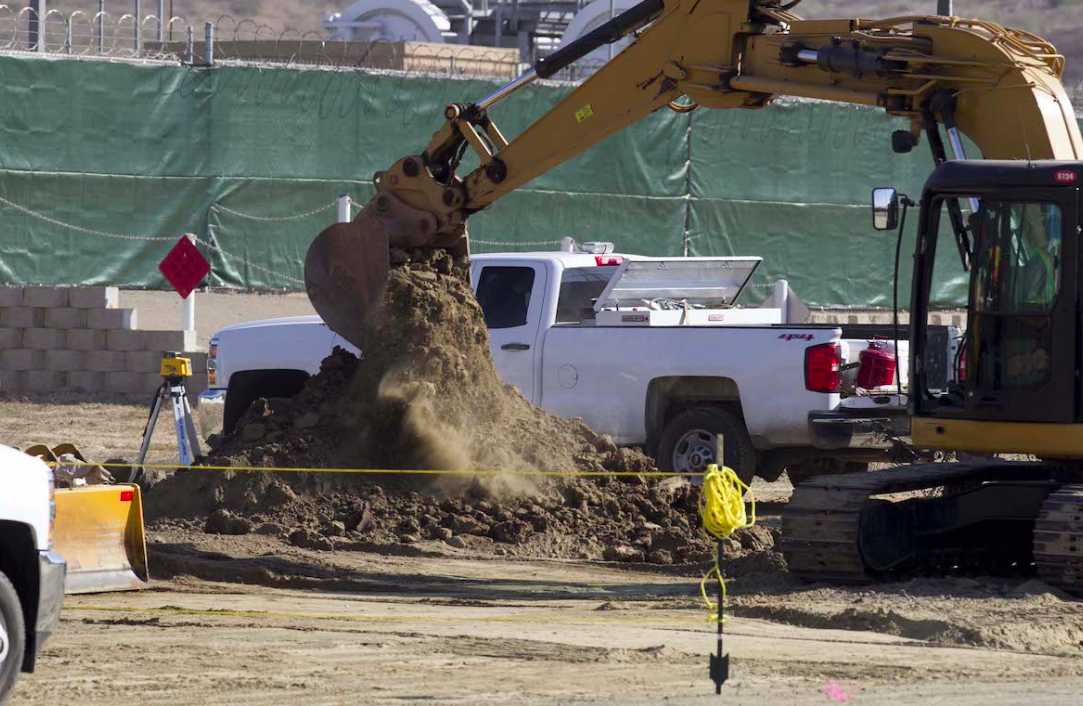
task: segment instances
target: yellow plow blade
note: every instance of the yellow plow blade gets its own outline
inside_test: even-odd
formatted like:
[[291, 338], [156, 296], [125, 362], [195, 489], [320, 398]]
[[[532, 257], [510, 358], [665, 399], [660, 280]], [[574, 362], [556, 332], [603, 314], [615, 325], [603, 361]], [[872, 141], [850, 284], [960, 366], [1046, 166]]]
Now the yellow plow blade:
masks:
[[54, 551], [67, 559], [66, 594], [89, 593], [140, 589], [148, 585], [149, 579], [140, 490], [138, 485], [98, 485], [56, 490], [55, 494], [56, 512], [54, 539]]

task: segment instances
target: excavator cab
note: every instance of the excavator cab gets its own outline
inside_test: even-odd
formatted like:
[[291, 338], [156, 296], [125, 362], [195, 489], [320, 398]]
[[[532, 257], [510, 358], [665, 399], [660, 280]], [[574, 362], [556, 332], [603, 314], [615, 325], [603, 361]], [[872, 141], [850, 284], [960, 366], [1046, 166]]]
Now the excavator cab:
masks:
[[[1083, 182], [1083, 163], [1045, 162], [951, 161], [936, 169], [923, 194], [915, 261], [912, 309], [914, 317], [912, 352], [920, 357], [925, 349], [930, 310], [949, 290], [953, 275], [958, 287], [966, 283], [968, 326], [946, 387], [936, 389], [918, 365], [911, 382], [915, 443], [926, 448], [967, 451], [1029, 453], [1045, 457], [1083, 457], [1083, 439], [1063, 425], [1083, 424], [1079, 379], [1083, 362], [1078, 343], [1081, 333], [1078, 306], [1080, 200], [1079, 187]], [[955, 202], [978, 207], [966, 217], [970, 246], [968, 274], [959, 269], [949, 222], [949, 204]]]

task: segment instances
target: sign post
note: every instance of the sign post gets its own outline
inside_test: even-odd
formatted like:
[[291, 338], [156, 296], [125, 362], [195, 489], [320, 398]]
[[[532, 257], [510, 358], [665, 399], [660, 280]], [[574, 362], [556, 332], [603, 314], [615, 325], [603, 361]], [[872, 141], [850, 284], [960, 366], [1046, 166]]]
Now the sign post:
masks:
[[159, 268], [165, 277], [183, 299], [182, 321], [184, 330], [195, 330], [194, 318], [195, 314], [194, 290], [210, 271], [210, 264], [193, 242], [194, 236], [184, 235], [160, 263]]

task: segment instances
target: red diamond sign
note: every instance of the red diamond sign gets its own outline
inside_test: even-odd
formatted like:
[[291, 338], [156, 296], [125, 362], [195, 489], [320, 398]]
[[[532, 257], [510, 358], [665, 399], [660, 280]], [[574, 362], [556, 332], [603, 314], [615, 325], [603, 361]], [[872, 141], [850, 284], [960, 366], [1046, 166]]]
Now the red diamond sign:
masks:
[[187, 298], [210, 271], [210, 264], [187, 236], [182, 236], [178, 242], [160, 263], [159, 268], [161, 272], [182, 298]]

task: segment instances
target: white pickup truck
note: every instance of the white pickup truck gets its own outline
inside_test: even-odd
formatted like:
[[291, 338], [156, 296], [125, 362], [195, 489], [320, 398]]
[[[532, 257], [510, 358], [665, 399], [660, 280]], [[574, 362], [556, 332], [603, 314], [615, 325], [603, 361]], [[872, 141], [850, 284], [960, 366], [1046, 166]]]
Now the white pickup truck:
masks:
[[44, 462], [6, 446], [0, 446], [0, 581], [0, 703], [6, 703], [20, 671], [30, 672], [34, 670], [37, 655], [43, 643], [57, 625], [64, 593], [65, 561], [51, 551], [52, 530], [55, 511], [53, 473]]
[[[892, 388], [840, 404], [848, 366], [873, 336], [887, 334], [886, 327], [796, 325], [783, 323], [794, 303], [743, 309], [736, 304], [761, 258], [649, 258], [614, 254], [603, 249], [597, 252], [553, 252], [473, 255], [471, 281], [485, 315], [497, 372], [535, 404], [553, 414], [581, 418], [594, 430], [611, 435], [618, 444], [643, 446], [665, 470], [697, 472], [714, 462], [716, 434], [725, 435], [725, 462], [750, 481], [754, 474], [772, 481], [788, 467], [797, 472], [881, 459], [891, 444], [880, 435], [864, 434], [869, 416], [888, 421], [903, 435], [908, 432], [907, 412]], [[353, 350], [316, 316], [303, 316], [245, 323], [223, 329], [212, 338], [208, 360], [211, 388], [201, 396], [201, 410], [219, 409], [228, 432], [255, 398], [294, 395], [336, 345]], [[944, 349], [940, 366], [948, 366], [952, 353]], [[906, 342], [900, 342], [900, 361], [906, 360]], [[784, 285], [774, 298], [786, 298]]]

